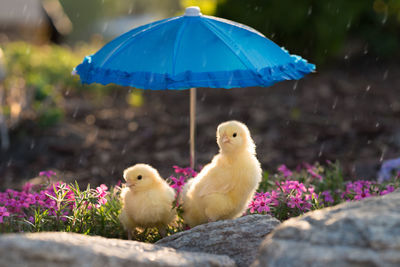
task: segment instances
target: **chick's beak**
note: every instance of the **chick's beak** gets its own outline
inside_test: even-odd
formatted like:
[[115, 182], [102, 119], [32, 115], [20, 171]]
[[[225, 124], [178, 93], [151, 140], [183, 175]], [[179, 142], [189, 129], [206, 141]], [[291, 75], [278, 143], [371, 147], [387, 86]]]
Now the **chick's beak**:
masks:
[[229, 137], [225, 134], [223, 134], [222, 139], [221, 138], [222, 143], [229, 143], [230, 141]]

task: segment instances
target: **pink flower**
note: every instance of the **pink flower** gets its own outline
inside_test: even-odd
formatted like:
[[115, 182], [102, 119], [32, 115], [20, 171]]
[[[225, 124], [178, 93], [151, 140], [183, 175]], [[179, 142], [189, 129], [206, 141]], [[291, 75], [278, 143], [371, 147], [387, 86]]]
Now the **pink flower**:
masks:
[[179, 174], [180, 173], [186, 176], [191, 177], [195, 177], [197, 176], [197, 172], [193, 170], [193, 169], [189, 167], [185, 168], [182, 168], [176, 165], [173, 166], [173, 167], [175, 171], [175, 173]]
[[26, 182], [22, 188], [22, 191], [27, 193], [30, 192], [33, 186], [34, 185], [28, 182], [27, 183]]
[[290, 177], [293, 175], [292, 171], [291, 171], [286, 167], [287, 166], [283, 164], [278, 167], [278, 171], [279, 171], [283, 174], [285, 178]]
[[396, 189], [392, 186], [390, 185], [387, 185], [386, 188], [386, 190], [383, 190], [380, 194], [380, 195], [384, 195], [392, 192]]
[[312, 205], [308, 202], [304, 201], [302, 205], [302, 206], [301, 210], [303, 211], [307, 211], [311, 210]]
[[99, 198], [98, 200], [98, 204], [95, 205], [96, 208], [98, 208], [103, 205], [107, 203], [107, 199], [105, 198]]
[[0, 207], [0, 223], [3, 223], [3, 217], [9, 217], [10, 215], [10, 213], [6, 210], [8, 209], [4, 207]]
[[303, 183], [300, 183], [296, 181], [292, 181], [294, 182], [290, 185], [289, 186], [290, 189], [296, 189], [298, 193], [302, 194], [302, 192], [307, 192], [307, 190], [304, 185]]
[[257, 208], [256, 202], [254, 200], [252, 201], [251, 201], [248, 207], [249, 208], [251, 213], [255, 213], [255, 212]]
[[271, 211], [270, 210], [270, 208], [268, 204], [271, 202], [270, 200], [263, 197], [261, 197], [255, 200], [255, 205], [257, 209], [258, 213], [267, 212]]
[[358, 191], [357, 195], [354, 196], [354, 199], [357, 200], [358, 200], [366, 198], [371, 197], [371, 195], [368, 188], [365, 189], [360, 191], [356, 190]]
[[108, 194], [107, 189], [108, 191], [108, 187], [106, 185], [102, 184], [100, 186], [96, 188], [96, 190], [98, 194], [98, 198], [103, 198]]
[[36, 203], [40, 205], [40, 206], [44, 206], [45, 202], [45, 201], [47, 197], [44, 193], [40, 192], [42, 193], [38, 193], [34, 194], [33, 198], [35, 202]]
[[317, 173], [317, 171], [315, 167], [316, 166], [312, 166], [308, 164], [306, 164], [307, 171], [310, 175], [311, 174], [312, 177], [315, 178], [319, 179], [321, 182], [323, 179], [323, 177]]
[[301, 205], [303, 202], [303, 201], [300, 197], [296, 196], [297, 197], [290, 197], [288, 202], [287, 205], [291, 208], [297, 207], [297, 208], [301, 209], [300, 203]]
[[321, 193], [324, 197], [324, 202], [331, 203], [335, 202], [334, 201], [334, 200], [329, 191], [327, 190], [328, 191], [324, 191]]
[[39, 172], [39, 176], [46, 176], [47, 178], [51, 178], [51, 177], [56, 175], [57, 174], [53, 171], [49, 170], [50, 171], [43, 171]]
[[175, 189], [176, 189], [178, 193], [181, 192], [182, 187], [185, 185], [185, 178], [184, 176], [180, 176], [179, 179], [172, 176], [170, 177], [173, 182], [174, 183], [170, 186]]

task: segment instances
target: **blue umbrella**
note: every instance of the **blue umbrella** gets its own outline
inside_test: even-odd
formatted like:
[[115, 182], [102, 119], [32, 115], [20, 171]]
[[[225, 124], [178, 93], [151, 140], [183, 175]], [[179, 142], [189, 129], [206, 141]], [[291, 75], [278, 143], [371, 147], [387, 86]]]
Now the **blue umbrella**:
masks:
[[158, 90], [174, 89], [172, 90], [191, 89], [190, 130], [190, 146], [191, 166], [194, 167], [194, 147], [196, 87], [229, 88], [260, 86], [266, 87], [283, 80], [296, 80], [315, 70], [315, 66], [298, 56], [290, 54], [260, 33], [250, 27], [220, 18], [202, 15], [198, 7], [189, 7], [183, 16], [174, 17], [154, 22], [134, 29], [118, 37], [107, 44], [96, 53], [87, 57], [75, 70], [83, 83], [99, 83], [105, 85], [111, 83], [145, 89]]

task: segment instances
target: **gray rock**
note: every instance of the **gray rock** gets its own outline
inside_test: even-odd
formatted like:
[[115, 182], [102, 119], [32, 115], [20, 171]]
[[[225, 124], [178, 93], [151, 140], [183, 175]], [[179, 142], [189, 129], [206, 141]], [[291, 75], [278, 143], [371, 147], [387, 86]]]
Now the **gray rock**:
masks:
[[301, 217], [289, 219], [276, 228], [265, 240], [262, 244], [256, 262], [251, 266], [255, 267], [264, 266], [400, 266], [400, 192], [395, 192], [384, 196], [371, 198], [356, 202], [344, 203], [334, 207], [311, 212]]
[[217, 256], [208, 254], [200, 253], [178, 252], [171, 248], [167, 248], [141, 242], [113, 239], [108, 239], [101, 237], [96, 237], [70, 233], [32, 233], [30, 234], [5, 234], [0, 237], [0, 266], [5, 266], [10, 267], [14, 266], [51, 267], [77, 266], [82, 267], [89, 267], [94, 266], [98, 267], [107, 266], [113, 267], [122, 266], [136, 267], [145, 266], [235, 266], [234, 261], [226, 256]]
[[237, 219], [214, 222], [197, 226], [187, 231], [181, 232], [165, 238], [155, 243], [158, 245], [166, 246], [181, 250], [195, 252], [203, 252], [221, 255], [227, 255], [234, 259], [238, 266], [249, 266], [255, 260], [258, 248], [266, 235], [272, 231], [280, 222], [276, 219], [268, 215], [249, 215]]

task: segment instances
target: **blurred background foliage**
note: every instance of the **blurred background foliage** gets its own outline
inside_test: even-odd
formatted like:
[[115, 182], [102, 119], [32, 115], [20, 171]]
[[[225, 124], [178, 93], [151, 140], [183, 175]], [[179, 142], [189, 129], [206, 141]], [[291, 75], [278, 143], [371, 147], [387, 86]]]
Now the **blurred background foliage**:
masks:
[[[61, 0], [62, 5], [69, 16], [74, 26], [74, 30], [68, 39], [73, 42], [77, 40], [89, 40], [95, 31], [93, 26], [100, 20], [110, 19], [120, 16], [133, 16], [141, 14], [152, 14], [154, 18], [162, 18], [181, 14], [187, 6], [199, 5], [203, 14], [220, 16], [229, 19], [251, 26], [293, 53], [299, 54], [306, 58], [319, 64], [328, 64], [332, 58], [339, 57], [343, 58], [348, 54], [364, 55], [368, 54], [385, 58], [399, 56], [400, 34], [400, 0], [358, 0], [354, 1], [342, 0], [248, 0], [244, 1], [238, 0], [124, 0], [117, 1], [111, 0], [88, 0], [84, 1], [72, 0]], [[101, 34], [101, 30], [97, 29], [97, 33]]]
[[[3, 113], [8, 117], [11, 126], [21, 119], [22, 115], [32, 118], [37, 118], [40, 125], [53, 125], [63, 117], [63, 99], [69, 92], [78, 92], [83, 89], [105, 95], [113, 86], [81, 85], [78, 79], [71, 76], [71, 71], [82, 59], [85, 55], [93, 53], [112, 37], [104, 37], [105, 27], [117, 18], [135, 17], [144, 14], [152, 14], [146, 18], [154, 20], [182, 14], [187, 6], [199, 5], [203, 14], [221, 16], [251, 26], [291, 52], [302, 56], [320, 67], [334, 65], [336, 59], [364, 57], [397, 59], [399, 55], [400, 39], [400, 0], [364, 0], [360, 1], [336, 0], [249, 0], [245, 1], [237, 0], [87, 0], [60, 0], [61, 5], [73, 24], [73, 31], [67, 36], [66, 43], [62, 46], [49, 44], [38, 46], [21, 42], [6, 42], [0, 45], [4, 50], [7, 74], [4, 84], [6, 98], [2, 108]], [[133, 91], [126, 98], [129, 105], [138, 106], [143, 104], [142, 91]], [[103, 29], [98, 25], [102, 21]]]
[[[119, 86], [114, 85], [104, 86], [98, 84], [84, 85], [80, 83], [79, 79], [71, 74], [74, 67], [79, 64], [84, 56], [91, 53], [93, 49], [99, 48], [100, 43], [93, 42], [71, 48], [67, 46], [51, 45], [43, 45], [39, 46], [30, 44], [25, 42], [12, 42], [0, 46], [4, 51], [7, 75], [3, 83], [5, 94], [5, 99], [2, 108], [3, 113], [8, 120], [11, 128], [16, 126], [25, 119], [37, 121], [39, 126], [44, 127], [51, 126], [61, 121], [64, 115], [64, 102], [65, 98], [72, 94], [77, 94], [85, 92], [99, 98], [110, 93], [114, 89], [118, 89]], [[143, 102], [141, 90], [132, 90], [127, 98], [127, 102], [133, 106], [140, 106]]]
[[399, 55], [400, 29], [400, 0], [363, 0], [359, 1], [337, 0], [300, 0], [296, 1], [290, 0], [248, 0], [244, 2], [239, 0], [225, 0], [217, 2], [216, 15], [237, 21], [251, 26], [260, 31], [279, 44], [286, 47], [290, 52], [299, 54], [317, 63], [327, 63], [332, 57], [348, 52], [343, 50], [346, 46], [351, 47], [350, 52], [366, 54], [370, 52], [378, 56], [385, 57]]
[[96, 23], [100, 21], [114, 18], [125, 15], [132, 16], [150, 13], [161, 19], [163, 17], [175, 15], [180, 9], [180, 0], [117, 0], [87, 0], [83, 1], [77, 0], [60, 0], [62, 6], [74, 25], [74, 30], [69, 37], [70, 41], [85, 40], [89, 40], [96, 29], [95, 28]]

